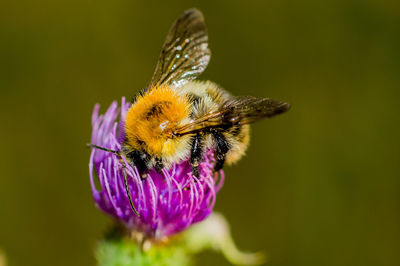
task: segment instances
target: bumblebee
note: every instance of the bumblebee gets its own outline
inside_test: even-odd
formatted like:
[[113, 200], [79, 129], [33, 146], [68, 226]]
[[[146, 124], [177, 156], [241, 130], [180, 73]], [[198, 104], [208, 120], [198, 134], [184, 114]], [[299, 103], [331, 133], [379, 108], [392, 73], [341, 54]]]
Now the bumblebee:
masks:
[[[214, 150], [216, 163], [213, 171], [219, 171], [225, 163], [230, 164], [235, 163], [244, 155], [249, 144], [250, 137], [249, 132], [251, 123], [283, 113], [290, 108], [290, 104], [271, 99], [248, 96], [233, 96], [215, 83], [208, 81], [194, 81], [208, 66], [211, 54], [208, 45], [208, 36], [202, 13], [196, 9], [189, 9], [173, 23], [164, 44], [154, 73], [149, 86], [142, 90], [133, 98], [131, 106], [126, 116], [125, 127], [125, 138], [121, 151], [111, 151], [120, 156], [124, 156], [132, 166], [136, 166], [142, 177], [146, 178], [148, 170], [155, 168], [159, 172], [164, 168], [168, 169], [174, 162], [178, 163], [183, 160], [190, 158], [193, 176], [199, 178], [199, 164], [203, 157], [203, 153], [210, 149]], [[110, 151], [105, 148], [94, 145], [89, 146]], [[136, 212], [131, 201], [131, 208]], [[128, 197], [130, 194], [126, 184]]]

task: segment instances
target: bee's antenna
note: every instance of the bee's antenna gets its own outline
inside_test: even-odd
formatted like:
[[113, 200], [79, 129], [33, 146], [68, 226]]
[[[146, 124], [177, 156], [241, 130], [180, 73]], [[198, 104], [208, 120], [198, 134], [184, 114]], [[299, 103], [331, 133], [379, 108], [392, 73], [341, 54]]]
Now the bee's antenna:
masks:
[[103, 147], [93, 144], [87, 144], [85, 145], [89, 148], [94, 148], [105, 151], [113, 153], [117, 155], [120, 155], [120, 152], [115, 150], [113, 150]]
[[132, 199], [130, 191], [127, 180], [127, 176], [125, 167], [123, 166], [122, 168], [124, 180], [125, 189], [129, 200], [130, 206], [133, 212], [138, 216], [140, 216], [134, 205], [132, 201]]

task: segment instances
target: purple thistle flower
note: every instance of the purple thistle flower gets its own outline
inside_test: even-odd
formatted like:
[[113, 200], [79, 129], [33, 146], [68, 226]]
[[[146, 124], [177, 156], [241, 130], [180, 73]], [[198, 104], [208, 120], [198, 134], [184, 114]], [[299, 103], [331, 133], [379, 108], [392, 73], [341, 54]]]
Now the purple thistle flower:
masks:
[[[136, 167], [132, 168], [126, 161], [122, 162], [118, 156], [113, 153], [92, 148], [89, 165], [89, 170], [92, 193], [96, 206], [104, 212], [121, 222], [130, 230], [143, 233], [147, 238], [161, 239], [184, 230], [192, 224], [204, 220], [212, 212], [217, 193], [223, 185], [224, 177], [223, 171], [218, 174], [213, 174], [214, 159], [212, 150], [206, 152], [200, 166], [200, 176], [198, 180], [192, 175], [190, 163], [187, 159], [178, 164], [174, 163], [169, 170], [163, 169], [161, 175], [152, 169], [146, 179], [142, 180]], [[130, 105], [123, 97], [120, 109], [117, 102], [113, 102], [104, 115], [99, 115], [99, 105], [95, 105], [92, 117], [92, 125], [93, 129], [90, 143], [119, 151], [124, 138], [124, 127], [125, 117]], [[122, 165], [125, 164], [128, 183], [133, 203], [139, 214], [139, 217], [131, 209], [128, 196], [125, 189]], [[100, 189], [96, 188], [95, 182], [96, 174], [100, 185]]]

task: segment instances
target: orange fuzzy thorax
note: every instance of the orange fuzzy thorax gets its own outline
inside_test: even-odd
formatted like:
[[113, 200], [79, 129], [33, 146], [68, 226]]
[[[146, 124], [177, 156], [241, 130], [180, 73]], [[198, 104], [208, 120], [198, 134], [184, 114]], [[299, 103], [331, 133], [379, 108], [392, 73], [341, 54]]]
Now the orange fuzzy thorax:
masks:
[[177, 146], [175, 142], [171, 137], [174, 130], [184, 119], [188, 117], [189, 111], [189, 105], [186, 99], [177, 95], [175, 91], [166, 86], [162, 86], [152, 88], [144, 95], [138, 97], [136, 101], [130, 108], [127, 113], [125, 127], [127, 143], [132, 149], [143, 150], [153, 156], [173, 156], [177, 151]]

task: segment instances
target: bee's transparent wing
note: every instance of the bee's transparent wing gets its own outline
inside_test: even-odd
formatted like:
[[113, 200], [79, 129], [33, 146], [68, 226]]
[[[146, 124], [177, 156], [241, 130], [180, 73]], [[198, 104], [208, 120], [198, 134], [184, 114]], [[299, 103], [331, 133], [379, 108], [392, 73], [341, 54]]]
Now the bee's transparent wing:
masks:
[[257, 97], [251, 96], [246, 96], [242, 97], [235, 97], [225, 103], [222, 108], [225, 110], [223, 120], [229, 123], [250, 124], [266, 118], [270, 118], [279, 114], [286, 112], [290, 107], [289, 103], [279, 101], [274, 99]]
[[290, 104], [272, 99], [249, 96], [245, 96], [243, 97], [234, 97], [221, 106], [217, 111], [208, 113], [180, 127], [176, 130], [175, 135], [185, 135], [201, 131], [212, 128], [224, 128], [236, 125], [250, 124], [263, 119], [272, 117], [285, 112], [290, 108]]
[[183, 15], [174, 22], [168, 34], [163, 47], [154, 73], [151, 81], [150, 86], [169, 84], [174, 85], [178, 87], [189, 81], [194, 79], [200, 75], [206, 68], [210, 59], [210, 51], [208, 47], [208, 36], [202, 13], [196, 9], [189, 9], [183, 13]]

